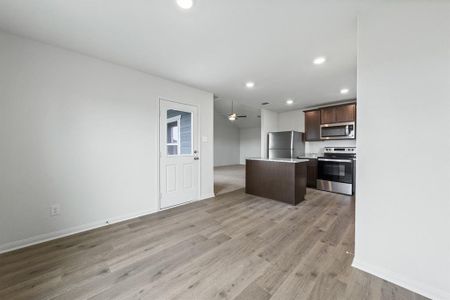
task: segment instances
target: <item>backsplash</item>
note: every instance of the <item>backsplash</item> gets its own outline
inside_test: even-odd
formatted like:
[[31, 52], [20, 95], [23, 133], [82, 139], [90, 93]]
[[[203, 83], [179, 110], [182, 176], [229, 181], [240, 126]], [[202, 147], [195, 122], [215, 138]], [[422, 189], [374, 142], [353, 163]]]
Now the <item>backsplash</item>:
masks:
[[320, 155], [324, 153], [323, 152], [324, 147], [356, 147], [356, 140], [326, 140], [328, 141], [307, 142], [305, 142], [305, 153], [316, 153]]

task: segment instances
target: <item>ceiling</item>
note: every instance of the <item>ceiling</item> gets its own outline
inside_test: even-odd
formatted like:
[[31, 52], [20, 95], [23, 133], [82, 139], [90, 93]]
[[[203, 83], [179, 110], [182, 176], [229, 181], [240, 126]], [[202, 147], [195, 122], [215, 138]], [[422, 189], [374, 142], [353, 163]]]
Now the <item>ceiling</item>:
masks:
[[[0, 28], [6, 31], [29, 37], [126, 66], [212, 92], [220, 99], [215, 101], [218, 109], [233, 100], [243, 107], [260, 108], [261, 102], [271, 102], [264, 107], [278, 112], [356, 97], [356, 29], [357, 1], [280, 0], [276, 1], [246, 0], [196, 0], [193, 9], [184, 11], [175, 4], [175, 0], [46, 0], [1, 0], [0, 5]], [[313, 65], [312, 60], [318, 56], [324, 56], [328, 59], [324, 65]], [[246, 81], [254, 81], [256, 85], [252, 90], [245, 87]], [[351, 91], [345, 96], [338, 91], [345, 87]], [[291, 107], [284, 104], [289, 97], [295, 102]]]

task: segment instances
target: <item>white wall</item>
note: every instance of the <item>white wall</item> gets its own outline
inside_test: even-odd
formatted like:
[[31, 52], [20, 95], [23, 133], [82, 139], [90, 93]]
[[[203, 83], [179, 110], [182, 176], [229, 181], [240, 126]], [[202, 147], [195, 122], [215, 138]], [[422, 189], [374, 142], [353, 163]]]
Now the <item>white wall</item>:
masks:
[[239, 128], [232, 123], [224, 116], [216, 112], [215, 111], [214, 124], [214, 166], [219, 166], [234, 165], [239, 164], [240, 146]]
[[278, 113], [265, 109], [261, 109], [261, 141], [260, 156], [262, 157], [266, 157], [268, 156], [267, 151], [267, 134], [270, 132], [278, 131]]
[[[213, 95], [208, 93], [116, 65], [61, 49], [5, 34], [0, 33], [0, 240], [0, 251], [89, 228], [122, 219], [158, 211], [157, 189], [158, 173], [158, 97], [185, 102], [199, 106], [201, 135], [209, 140], [200, 145], [201, 163], [201, 198], [213, 196]], [[61, 204], [61, 216], [49, 217], [49, 206], [54, 203]]]
[[301, 110], [292, 110], [294, 111], [283, 112], [278, 114], [278, 130], [281, 131], [288, 131], [292, 130], [302, 132], [304, 132], [304, 112]]
[[261, 149], [261, 128], [258, 127], [254, 128], [240, 128], [240, 164], [245, 164], [246, 158], [253, 157], [259, 157]]
[[356, 210], [356, 248], [354, 266], [434, 299], [450, 299], [450, 198], [449, 194], [450, 164], [449, 154], [450, 150], [450, 3], [434, 1], [401, 1], [361, 11], [358, 28], [358, 150]]

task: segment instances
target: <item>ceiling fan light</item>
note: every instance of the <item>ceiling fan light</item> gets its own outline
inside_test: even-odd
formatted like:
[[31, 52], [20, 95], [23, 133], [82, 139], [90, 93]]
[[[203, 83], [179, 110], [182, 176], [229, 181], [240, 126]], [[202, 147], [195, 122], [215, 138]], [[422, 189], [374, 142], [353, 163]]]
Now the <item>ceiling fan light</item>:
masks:
[[237, 118], [237, 116], [234, 112], [232, 115], [231, 113], [228, 117], [229, 121], [235, 121]]

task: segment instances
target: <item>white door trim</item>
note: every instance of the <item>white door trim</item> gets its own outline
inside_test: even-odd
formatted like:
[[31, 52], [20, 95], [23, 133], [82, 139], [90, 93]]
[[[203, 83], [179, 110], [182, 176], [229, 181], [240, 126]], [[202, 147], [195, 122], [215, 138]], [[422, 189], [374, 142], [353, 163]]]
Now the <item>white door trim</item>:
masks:
[[[202, 159], [201, 138], [201, 125], [200, 110], [198, 106], [191, 103], [188, 103], [181, 101], [172, 100], [168, 98], [159, 96], [158, 99], [158, 109], [156, 121], [158, 130], [157, 135], [157, 190], [156, 196], [158, 200], [157, 202], [158, 204], [157, 210], [160, 211], [183, 205], [194, 202], [200, 200], [201, 190], [201, 163]], [[193, 150], [198, 149], [200, 159], [199, 164], [199, 171], [197, 176], [198, 178], [197, 183], [198, 187], [197, 192], [197, 200], [190, 201], [177, 205], [165, 208], [162, 208], [161, 201], [161, 165], [160, 161], [161, 157], [161, 138], [160, 134], [161, 130], [161, 101], [172, 102], [178, 104], [191, 106], [196, 107], [197, 111], [197, 132], [198, 136], [197, 141], [195, 146], [193, 143]]]

